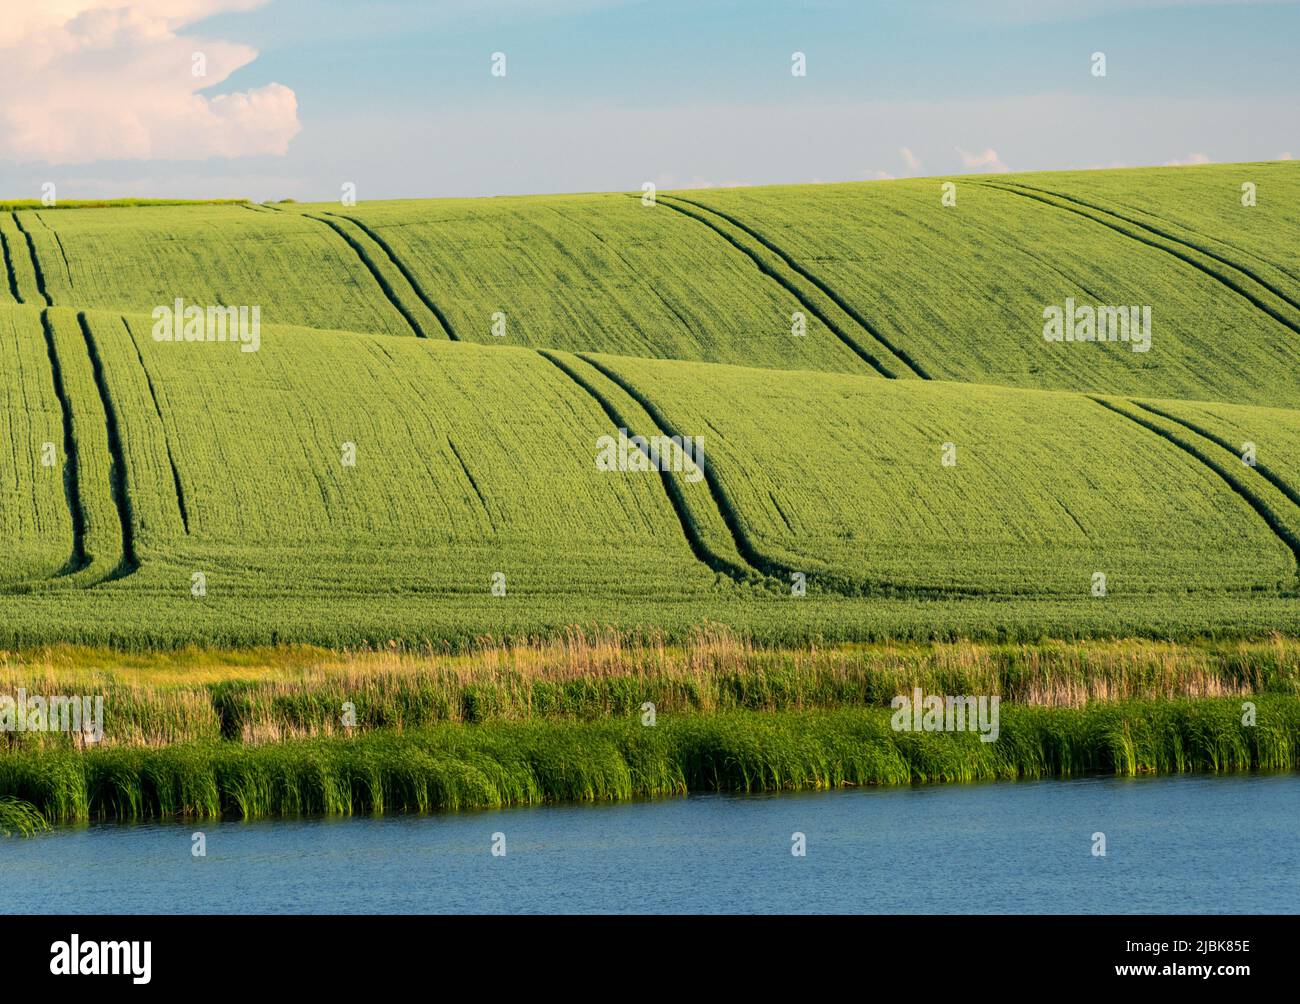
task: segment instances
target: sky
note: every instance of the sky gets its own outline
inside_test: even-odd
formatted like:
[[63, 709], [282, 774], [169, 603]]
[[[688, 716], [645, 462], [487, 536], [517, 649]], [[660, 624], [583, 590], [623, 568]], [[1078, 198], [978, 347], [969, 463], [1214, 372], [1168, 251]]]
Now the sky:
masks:
[[[666, 187], [865, 180], [981, 172], [1300, 159], [1300, 2], [1173, 0], [248, 0], [0, 0], [0, 198], [39, 197], [50, 182], [61, 198], [136, 196], [337, 199], [349, 183], [361, 199], [635, 190], [648, 181]], [[1105, 55], [1105, 76], [1096, 75], [1095, 52]], [[799, 52], [807, 73], [791, 72]]]

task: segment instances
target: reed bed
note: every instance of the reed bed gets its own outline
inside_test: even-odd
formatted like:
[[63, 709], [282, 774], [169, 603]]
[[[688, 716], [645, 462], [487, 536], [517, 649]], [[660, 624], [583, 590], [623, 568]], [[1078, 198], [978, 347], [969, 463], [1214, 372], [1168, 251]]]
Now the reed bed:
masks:
[[[999, 695], [1007, 702], [1036, 706], [1080, 708], [1097, 701], [1300, 693], [1300, 640], [1280, 637], [1259, 641], [1180, 644], [1134, 640], [995, 645], [969, 642], [789, 649], [762, 648], [715, 627], [699, 631], [683, 646], [606, 631], [575, 631], [550, 642], [481, 646], [462, 654], [394, 648], [337, 652], [306, 648], [219, 652], [196, 650], [153, 655], [69, 648], [0, 655], [0, 694], [102, 694], [105, 698], [105, 746], [154, 746], [225, 738], [258, 743], [344, 734], [344, 705], [353, 706], [359, 731], [421, 728], [437, 724], [543, 720], [588, 721], [635, 714], [646, 701], [668, 715], [879, 707], [919, 686], [928, 693]], [[48, 733], [0, 733], [0, 750], [77, 745], [80, 738]]]
[[29, 802], [8, 797], [0, 799], [0, 837], [8, 837], [17, 834], [27, 836], [49, 829], [49, 824], [39, 810]]
[[462, 810], [556, 802], [612, 801], [698, 792], [767, 792], [852, 786], [1056, 777], [1296, 768], [1300, 751], [1300, 697], [1260, 696], [1255, 726], [1241, 724], [1241, 700], [1229, 698], [1130, 701], [1065, 708], [1003, 706], [999, 740], [985, 744], [975, 732], [895, 732], [887, 709], [767, 712], [734, 711], [711, 715], [664, 716], [651, 728], [638, 720], [493, 722], [298, 740], [266, 746], [218, 740], [156, 748], [128, 747], [15, 752], [0, 759], [0, 805], [22, 805], [45, 824], [105, 820], [253, 818]]

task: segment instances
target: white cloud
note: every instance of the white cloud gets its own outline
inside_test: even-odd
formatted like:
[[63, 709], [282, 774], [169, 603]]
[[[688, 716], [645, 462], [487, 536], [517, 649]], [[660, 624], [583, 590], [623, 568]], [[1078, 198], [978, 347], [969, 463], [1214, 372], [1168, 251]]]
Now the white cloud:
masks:
[[872, 172], [868, 172], [866, 176], [866, 180], [895, 180], [896, 176], [894, 174], [881, 170], [877, 170]]
[[1189, 166], [1209, 164], [1212, 162], [1208, 155], [1198, 152], [1192, 152], [1184, 159], [1174, 159], [1165, 162], [1164, 166]]
[[[256, 155], [283, 155], [300, 128], [295, 92], [277, 82], [245, 91], [209, 96], [197, 92], [213, 87], [256, 58], [256, 50], [237, 43], [181, 37], [176, 31], [213, 14], [250, 9], [266, 0], [38, 0], [20, 13], [0, 17], [0, 160], [62, 164], [129, 159], [189, 160]], [[194, 76], [194, 53], [203, 53], [207, 74]]]
[[1284, 152], [1279, 155], [1275, 159], [1283, 161], [1288, 161], [1293, 160], [1292, 154], [1289, 152]]
[[1005, 173], [1010, 170], [999, 157], [996, 150], [989, 148], [980, 153], [970, 153], [958, 146], [957, 151], [964, 167], [986, 173]]
[[905, 146], [900, 148], [900, 155], [907, 167], [909, 174], [914, 175], [919, 174], [922, 166], [921, 161], [916, 156], [910, 148]]

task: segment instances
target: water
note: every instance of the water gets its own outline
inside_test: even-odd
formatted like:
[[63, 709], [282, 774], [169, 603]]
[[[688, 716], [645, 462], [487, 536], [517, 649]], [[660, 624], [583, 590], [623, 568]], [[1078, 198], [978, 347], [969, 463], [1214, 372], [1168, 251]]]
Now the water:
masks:
[[[704, 796], [620, 805], [551, 807], [417, 817], [187, 825], [102, 825], [0, 841], [0, 888], [20, 912], [374, 913], [405, 912], [917, 912], [1300, 913], [1300, 774], [1283, 775], [1055, 781], [860, 790], [781, 796]], [[191, 855], [191, 833], [200, 828], [207, 834], [207, 857]], [[489, 846], [495, 833], [505, 833], [506, 856], [492, 857]], [[806, 834], [807, 856], [792, 856], [792, 833]], [[1092, 834], [1105, 832], [1107, 856], [1092, 856]]]

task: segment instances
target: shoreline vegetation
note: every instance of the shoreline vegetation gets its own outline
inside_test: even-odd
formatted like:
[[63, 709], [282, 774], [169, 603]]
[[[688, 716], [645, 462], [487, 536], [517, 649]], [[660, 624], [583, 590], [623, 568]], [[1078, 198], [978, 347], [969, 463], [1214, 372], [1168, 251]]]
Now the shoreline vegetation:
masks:
[[[1300, 638], [1279, 636], [1253, 641], [1154, 642], [1137, 639], [1002, 644], [971, 642], [783, 647], [761, 647], [722, 628], [705, 628], [680, 645], [595, 629], [574, 629], [555, 639], [506, 645], [487, 643], [461, 655], [402, 648], [332, 651], [301, 646], [249, 649], [193, 649], [149, 653], [62, 646], [17, 653], [0, 651], [0, 693], [104, 695], [108, 718], [103, 745], [161, 746], [185, 741], [227, 739], [253, 744], [344, 734], [341, 707], [353, 704], [357, 731], [525, 720], [587, 721], [639, 714], [643, 703], [652, 702], [659, 714], [714, 714], [729, 711], [789, 711], [888, 706], [891, 698], [920, 686], [926, 693], [998, 695], [1004, 703], [1077, 708], [1092, 702], [1278, 694], [1300, 697]], [[0, 733], [0, 748], [71, 745], [71, 737], [58, 733]]]
[[1090, 704], [1082, 708], [1004, 706], [998, 742], [985, 744], [975, 732], [902, 732], [892, 729], [889, 709], [868, 708], [793, 712], [727, 712], [711, 715], [661, 716], [652, 728], [635, 719], [500, 722], [395, 730], [258, 745], [218, 740], [165, 746], [10, 752], [0, 757], [0, 801], [18, 829], [48, 825], [113, 820], [261, 818], [471, 810], [559, 802], [601, 802], [713, 792], [749, 793], [827, 789], [851, 786], [1057, 778], [1103, 773], [1122, 775], [1295, 769], [1300, 728], [1300, 697], [1257, 696], [1257, 724], [1244, 726], [1239, 699], [1143, 700]]
[[[301, 647], [144, 653], [62, 646], [0, 655], [0, 694], [104, 695], [104, 737], [95, 745], [63, 732], [0, 732], [0, 832], [34, 833], [50, 825], [105, 820], [252, 818], [478, 809], [566, 801], [609, 801], [700, 792], [770, 792], [851, 786], [1203, 771], [1287, 770], [1300, 766], [1300, 639], [1281, 636], [1253, 641], [1176, 643], [1130, 640], [992, 644], [970, 642], [762, 648], [720, 629], [699, 630], [684, 644], [659, 643], [606, 631], [574, 629], [561, 639], [508, 646], [487, 643], [461, 655], [405, 649], [333, 651]], [[996, 695], [1002, 699], [1000, 733], [992, 743], [972, 731], [900, 732], [891, 728], [890, 700], [916, 688], [928, 694]], [[1253, 706], [1254, 724], [1243, 724], [1246, 701]], [[654, 725], [644, 725], [646, 705], [654, 705]]]

